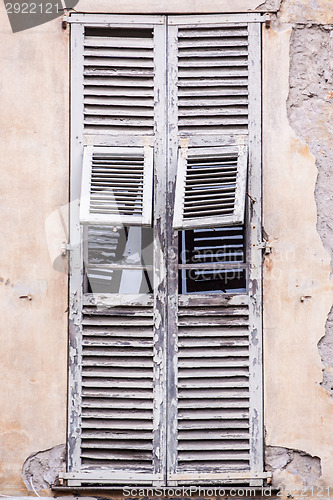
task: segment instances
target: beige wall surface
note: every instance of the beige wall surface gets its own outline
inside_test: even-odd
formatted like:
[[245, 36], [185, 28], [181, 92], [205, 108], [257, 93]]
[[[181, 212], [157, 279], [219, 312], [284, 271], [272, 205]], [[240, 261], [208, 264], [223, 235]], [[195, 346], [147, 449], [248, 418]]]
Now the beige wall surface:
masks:
[[[320, 386], [323, 366], [318, 351], [318, 342], [325, 333], [325, 323], [333, 301], [333, 289], [330, 277], [330, 256], [324, 248], [316, 229], [317, 213], [314, 195], [317, 172], [315, 161], [306, 144], [296, 137], [288, 122], [286, 104], [289, 88], [289, 57], [290, 29], [279, 32], [264, 29], [264, 96], [263, 100], [264, 116], [263, 128], [264, 132], [263, 185], [264, 197], [264, 228], [273, 247], [272, 253], [265, 259], [264, 282], [264, 359], [265, 381], [265, 425], [267, 433], [266, 444], [300, 450], [321, 458], [322, 475], [318, 484], [332, 487], [333, 470], [331, 430], [333, 426], [333, 401], [329, 393]], [[279, 479], [291, 488], [299, 486], [297, 479], [287, 472], [282, 472]]]
[[208, 2], [204, 0], [124, 0], [120, 2], [117, 0], [80, 0], [75, 10], [79, 12], [122, 13], [132, 14], [137, 13], [156, 13], [160, 14], [167, 13], [173, 13], [177, 14], [184, 13], [199, 13], [250, 12], [255, 10], [267, 12], [271, 10], [276, 10], [281, 0], [270, 0], [267, 2], [259, 0], [212, 0]]
[[49, 255], [45, 225], [47, 217], [68, 201], [68, 35], [61, 29], [61, 18], [36, 28], [13, 34], [2, 2], [0, 8], [0, 137], [1, 145], [0, 166], [1, 173], [0, 204], [1, 208], [0, 281], [1, 352], [0, 373], [0, 493], [28, 493], [21, 479], [21, 469], [26, 458], [31, 454], [65, 442], [66, 429], [67, 339], [67, 275], [54, 269]]
[[[29, 455], [65, 442], [66, 433], [67, 313], [67, 276], [53, 260], [60, 254], [62, 235], [52, 221], [57, 221], [57, 210], [66, 205], [68, 197], [69, 86], [68, 57], [68, 30], [62, 30], [60, 18], [41, 26], [13, 34], [2, 3], [0, 7], [0, 80], [1, 200], [0, 294], [1, 328], [0, 398], [0, 494], [27, 494], [21, 478], [22, 465]], [[316, 162], [305, 143], [298, 138], [288, 122], [286, 104], [289, 88], [289, 71], [290, 23], [309, 21], [332, 23], [332, 9], [329, 0], [318, 0], [315, 7], [308, 1], [284, 0], [279, 20], [279, 31], [264, 29], [264, 179], [264, 227], [274, 250], [265, 260], [264, 289], [265, 421], [268, 445], [296, 449], [321, 458], [322, 474], [318, 484], [333, 486], [333, 444], [331, 436], [333, 425], [333, 399], [320, 385], [323, 367], [316, 344], [324, 334], [327, 315], [333, 302], [330, 262], [317, 231], [317, 211], [314, 195], [317, 173]], [[77, 12], [184, 13], [224, 12], [255, 9], [265, 4], [256, 0], [181, 1], [126, 0], [122, 3], [104, 0], [81, 0], [76, 7]], [[295, 475], [283, 470], [277, 478], [290, 487], [302, 485]]]

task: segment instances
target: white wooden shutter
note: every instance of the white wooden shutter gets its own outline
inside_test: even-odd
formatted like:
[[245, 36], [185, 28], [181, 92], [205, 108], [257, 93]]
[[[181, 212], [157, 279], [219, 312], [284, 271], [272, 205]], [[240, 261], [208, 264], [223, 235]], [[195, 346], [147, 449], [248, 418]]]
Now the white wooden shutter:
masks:
[[152, 300], [145, 305], [138, 307], [131, 305], [104, 308], [87, 303], [83, 308], [82, 374], [82, 419], [81, 450], [82, 468], [97, 467], [108, 467], [112, 470], [134, 468], [138, 471], [153, 472], [153, 424], [154, 394], [153, 381], [154, 377], [153, 348], [153, 315]]
[[229, 23], [216, 26], [179, 27], [178, 32], [178, 125], [180, 136], [211, 133], [234, 134], [246, 132], [248, 124], [248, 25], [244, 23]]
[[148, 146], [144, 148], [130, 147], [126, 148], [102, 147], [85, 147], [84, 150], [81, 192], [80, 217], [81, 223], [88, 224], [138, 225], [147, 226], [151, 225], [152, 203], [153, 149]]
[[247, 172], [247, 146], [243, 144], [238, 146], [227, 146], [221, 147], [180, 149], [178, 164], [174, 213], [174, 229], [206, 227], [214, 226], [218, 227], [243, 223], [244, 219], [245, 199]]
[[[169, 19], [170, 57], [169, 77], [171, 100], [169, 133], [172, 143], [173, 158], [168, 176], [175, 181], [174, 229], [185, 231], [235, 227], [245, 225], [246, 256], [242, 263], [226, 259], [223, 253], [215, 252], [210, 243], [203, 244], [204, 236], [196, 234], [205, 250], [199, 244], [195, 247], [193, 262], [178, 265], [178, 279], [169, 278], [170, 303], [176, 304], [169, 320], [177, 322], [177, 329], [170, 342], [169, 378], [177, 389], [170, 394], [169, 426], [173, 431], [170, 437], [168, 477], [172, 484], [228, 484], [261, 485], [267, 474], [263, 470], [261, 358], [261, 256], [258, 244], [261, 240], [260, 117], [260, 24], [253, 22], [251, 16], [173, 16]], [[235, 273], [248, 276], [243, 290], [223, 292], [223, 286], [205, 293], [194, 286], [189, 292], [182, 283], [182, 295], [178, 284], [191, 272], [195, 276], [210, 276], [220, 272], [229, 280]], [[172, 244], [176, 245], [180, 238], [186, 239], [186, 234], [172, 235]], [[245, 210], [246, 191], [249, 193], [248, 210]], [[221, 238], [220, 231], [216, 231], [216, 238]]]
[[153, 29], [136, 27], [120, 26], [115, 25], [111, 27], [86, 27], [84, 35], [84, 79], [83, 83], [84, 105], [84, 131], [88, 134], [127, 135], [152, 135], [154, 131], [154, 50]]
[[[70, 345], [68, 470], [64, 476], [72, 487], [84, 483], [94, 485], [146, 484], [162, 485], [233, 482], [260, 486], [265, 475], [262, 471], [261, 344], [261, 265], [259, 245], [261, 239], [260, 145], [260, 95], [259, 23], [246, 22], [259, 16], [201, 16], [189, 17], [81, 15], [73, 14], [73, 70], [72, 171], [71, 258]], [[111, 297], [103, 292], [97, 296], [82, 293], [82, 265], [80, 211], [75, 201], [80, 193], [76, 180], [80, 178], [83, 144], [94, 144], [85, 172], [95, 183], [115, 189], [99, 177], [92, 177], [93, 151], [100, 147], [145, 150], [143, 144], [154, 145], [154, 297]], [[236, 268], [249, 273], [248, 292], [235, 295], [219, 293], [178, 295], [178, 277], [182, 270], [165, 248], [177, 249], [177, 234], [172, 228], [172, 187], [176, 177], [178, 149], [185, 151], [182, 141], [187, 141], [180, 202], [185, 206], [187, 170], [190, 179], [197, 160], [206, 162], [194, 181], [197, 191], [193, 194], [199, 213], [181, 210], [178, 226], [200, 228], [207, 216], [202, 207], [197, 179], [210, 188], [205, 191], [219, 191], [217, 204], [210, 196], [210, 229], [218, 219], [223, 226], [226, 215], [239, 225], [244, 212], [245, 180], [242, 184], [243, 195], [238, 195], [236, 174], [235, 192], [225, 197], [219, 195], [227, 180], [223, 173], [213, 177], [212, 155], [234, 152], [227, 162], [240, 158], [239, 148], [249, 146], [249, 193], [253, 202], [247, 232], [248, 243], [247, 262], [235, 263]], [[89, 204], [82, 210], [81, 221], [103, 224], [117, 225], [119, 209], [126, 209], [124, 224], [144, 224], [145, 214], [129, 208], [124, 192], [98, 198], [90, 181], [84, 183]], [[214, 213], [227, 198], [233, 202], [233, 213]], [[115, 213], [107, 212], [110, 199]], [[235, 181], [235, 170], [233, 166], [229, 174]], [[219, 262], [208, 267], [222, 269]], [[183, 226], [185, 219], [194, 225]], [[234, 269], [230, 262], [228, 273]]]
[[[139, 259], [112, 258], [112, 253], [119, 243], [119, 226], [125, 226], [124, 232], [133, 233], [133, 226], [147, 226], [156, 233], [156, 222], [152, 218], [153, 156], [155, 177], [158, 170], [165, 172], [163, 144], [164, 138], [154, 125], [156, 118], [162, 124], [165, 120], [165, 25], [162, 16], [114, 16], [73, 14], [71, 18], [72, 42], [72, 80], [71, 217], [70, 336], [70, 345], [68, 467], [64, 476], [70, 486], [85, 484], [97, 485], [161, 484], [164, 478], [165, 420], [165, 395], [164, 326], [161, 300], [149, 292], [132, 291], [138, 286], [138, 273], [152, 273], [152, 264], [163, 269], [163, 255], [157, 242], [153, 261], [146, 265], [142, 245]], [[101, 258], [90, 260], [89, 245], [85, 245], [84, 237], [88, 238]], [[110, 278], [121, 273], [121, 282], [115, 293]], [[164, 275], [154, 274], [154, 287], [161, 286]], [[132, 271], [134, 275], [133, 288], [125, 289]], [[113, 244], [109, 235], [114, 231]]]
[[221, 297], [203, 297], [182, 295], [179, 299], [178, 308], [178, 406], [177, 423], [178, 433], [177, 452], [178, 458], [175, 478], [181, 479], [181, 473], [192, 474], [194, 480], [198, 478], [198, 474], [206, 473], [209, 480], [209, 473], [216, 472], [245, 471], [250, 469], [249, 390], [249, 324], [248, 297], [244, 295], [225, 298]]

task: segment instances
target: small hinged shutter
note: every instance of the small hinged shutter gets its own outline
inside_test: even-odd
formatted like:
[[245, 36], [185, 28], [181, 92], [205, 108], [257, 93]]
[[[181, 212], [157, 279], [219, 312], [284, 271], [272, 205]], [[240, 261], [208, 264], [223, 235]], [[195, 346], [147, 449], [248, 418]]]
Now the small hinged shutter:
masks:
[[196, 228], [214, 226], [236, 225], [244, 222], [245, 199], [247, 170], [247, 144], [207, 148], [181, 148], [179, 152], [175, 200], [174, 223], [174, 229]]
[[151, 226], [151, 219], [152, 182], [153, 164], [153, 151], [150, 146], [142, 147], [94, 147], [86, 146], [84, 150], [80, 208], [80, 223], [87, 224], [133, 225]]

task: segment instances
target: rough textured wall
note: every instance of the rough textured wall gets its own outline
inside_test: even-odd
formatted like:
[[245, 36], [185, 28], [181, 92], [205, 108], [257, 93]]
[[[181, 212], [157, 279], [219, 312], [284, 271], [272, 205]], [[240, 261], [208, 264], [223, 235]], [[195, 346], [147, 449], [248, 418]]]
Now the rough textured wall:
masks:
[[[333, 469], [331, 460], [332, 444], [328, 438], [333, 422], [333, 407], [331, 395], [321, 386], [324, 366], [318, 351], [318, 343], [325, 334], [325, 323], [333, 301], [330, 260], [331, 242], [327, 178], [330, 166], [329, 142], [331, 132], [329, 122], [330, 111], [325, 100], [329, 84], [329, 55], [327, 51], [329, 31], [322, 27], [313, 28], [286, 23], [289, 9], [291, 21], [301, 3], [284, 1], [277, 21], [270, 30], [264, 31], [264, 228], [273, 245], [273, 252], [265, 260], [264, 285], [265, 404], [266, 441], [269, 446], [287, 448], [304, 454], [309, 465], [316, 456], [321, 464], [320, 474], [310, 476], [315, 484], [332, 485]], [[275, 472], [274, 483], [281, 482], [290, 488], [301, 488], [309, 485], [304, 482], [303, 459], [291, 467], [285, 466]], [[307, 6], [304, 1], [298, 14], [301, 21], [312, 12], [305, 13]], [[329, 349], [326, 349], [326, 365], [332, 364]], [[321, 20], [325, 13], [318, 8]]]
[[25, 495], [27, 491], [21, 477], [22, 466], [28, 455], [64, 442], [66, 432], [67, 276], [53, 269], [48, 250], [45, 231], [45, 218], [68, 200], [68, 34], [62, 30], [60, 19], [36, 28], [13, 34], [2, 2], [0, 8], [0, 52], [1, 68], [0, 91], [1, 190], [0, 207], [1, 218], [0, 275], [1, 358], [0, 371], [0, 493]]
[[[315, 157], [318, 171], [315, 193], [318, 215], [317, 228], [325, 248], [330, 254], [332, 268], [333, 250], [333, 227], [332, 220], [333, 208], [332, 185], [331, 181], [333, 174], [333, 30], [333, 26], [311, 24], [306, 26], [296, 26], [293, 30], [290, 48], [290, 90], [287, 104], [289, 121], [295, 131], [308, 145], [310, 150]], [[330, 314], [326, 324], [326, 332], [319, 343], [319, 350], [325, 369], [323, 379], [323, 386], [332, 393], [333, 385], [333, 334], [332, 319]]]
[[172, 14], [215, 13], [222, 13], [249, 12], [256, 10], [265, 12], [277, 10], [281, 0], [269, 0], [265, 1], [259, 0], [212, 0], [208, 2], [205, 0], [141, 0], [122, 0], [120, 3], [119, 0], [80, 0], [75, 9], [79, 12], [122, 13], [128, 14], [143, 13], [164, 14], [168, 13]]

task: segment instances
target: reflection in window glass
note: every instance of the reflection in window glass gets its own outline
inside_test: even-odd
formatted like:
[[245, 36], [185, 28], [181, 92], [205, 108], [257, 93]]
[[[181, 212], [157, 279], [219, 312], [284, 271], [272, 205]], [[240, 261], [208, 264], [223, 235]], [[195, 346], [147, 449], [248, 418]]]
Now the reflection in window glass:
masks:
[[85, 244], [86, 293], [108, 293], [133, 294], [152, 293], [152, 284], [153, 276], [152, 272], [153, 258], [153, 228], [96, 226], [90, 226], [86, 229]]
[[242, 266], [237, 267], [237, 264], [245, 264], [245, 235], [244, 226], [233, 226], [230, 227], [186, 230], [179, 233], [179, 265], [187, 265], [186, 269], [180, 268], [179, 275], [179, 293], [225, 293], [246, 292], [246, 269]]

